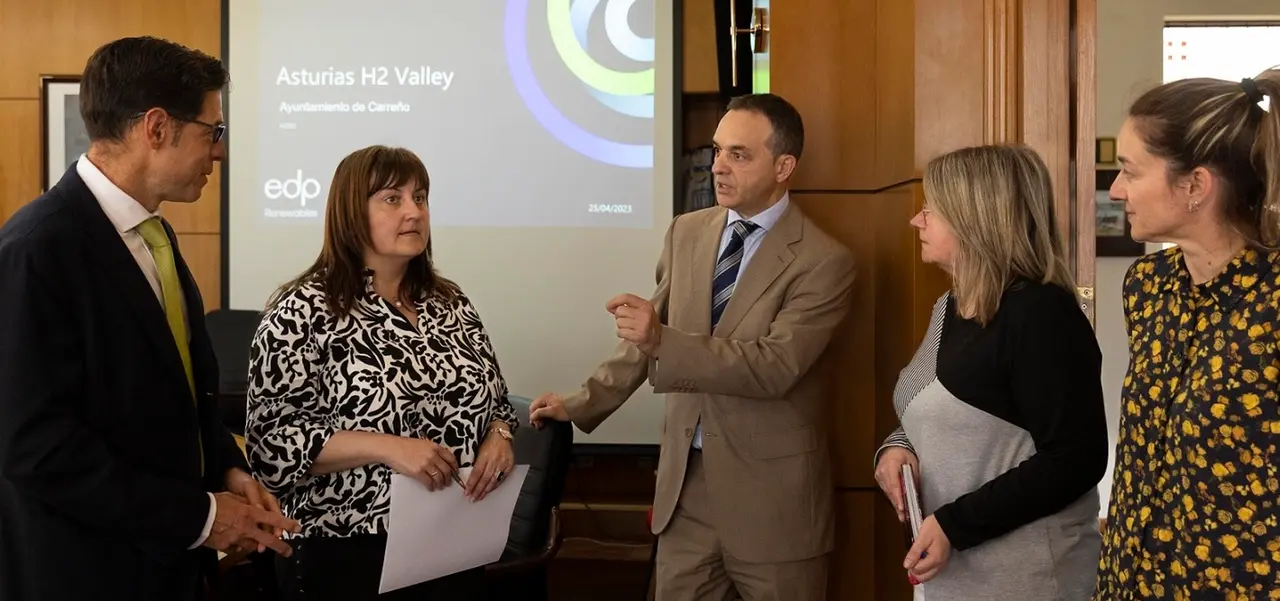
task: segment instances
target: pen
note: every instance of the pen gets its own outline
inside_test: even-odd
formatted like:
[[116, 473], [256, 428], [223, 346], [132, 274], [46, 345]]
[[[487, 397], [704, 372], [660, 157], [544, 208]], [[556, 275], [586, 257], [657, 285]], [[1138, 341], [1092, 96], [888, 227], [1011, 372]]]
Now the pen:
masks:
[[465, 485], [461, 479], [456, 471], [451, 473], [452, 478], [457, 484], [465, 489]]

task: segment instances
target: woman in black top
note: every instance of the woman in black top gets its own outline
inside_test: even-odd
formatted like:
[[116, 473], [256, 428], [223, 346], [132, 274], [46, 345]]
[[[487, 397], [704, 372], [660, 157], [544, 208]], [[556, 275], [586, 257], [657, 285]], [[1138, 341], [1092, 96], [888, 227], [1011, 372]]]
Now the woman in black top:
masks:
[[1019, 146], [988, 146], [954, 151], [929, 163], [924, 177], [925, 207], [911, 222], [919, 231], [922, 259], [948, 271], [953, 287], [935, 305], [928, 333], [898, 381], [893, 400], [902, 425], [878, 452], [876, 478], [902, 518], [901, 465], [911, 463], [918, 478], [925, 521], [904, 563], [927, 601], [983, 599], [1085, 600], [1092, 589], [1099, 549], [1097, 485], [1107, 464], [1107, 435], [1100, 377], [1101, 355], [1090, 324], [1078, 305], [1054, 216], [1050, 178], [1042, 161], [1032, 150]]

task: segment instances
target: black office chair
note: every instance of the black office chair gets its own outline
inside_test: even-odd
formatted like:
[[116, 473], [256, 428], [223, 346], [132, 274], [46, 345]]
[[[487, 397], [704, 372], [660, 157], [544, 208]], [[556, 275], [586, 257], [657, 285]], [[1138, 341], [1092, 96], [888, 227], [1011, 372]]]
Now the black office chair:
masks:
[[257, 311], [221, 309], [206, 314], [205, 322], [219, 366], [219, 394], [218, 403], [223, 423], [234, 433], [243, 436], [245, 417], [245, 396], [247, 392], [249, 356], [252, 339], [262, 318], [262, 313]]
[[561, 502], [572, 453], [573, 427], [570, 423], [550, 422], [541, 430], [534, 429], [528, 422], [530, 399], [511, 395], [510, 399], [521, 424], [515, 434], [513, 449], [517, 465], [529, 464], [529, 470], [516, 504], [511, 522], [509, 539], [500, 560], [486, 567], [491, 600], [547, 601], [548, 564], [558, 552], [562, 542], [558, 507]]
[[[528, 422], [530, 399], [514, 395], [510, 397], [520, 424], [512, 444], [517, 465], [529, 465], [529, 470], [515, 505], [505, 550], [498, 561], [485, 567], [489, 584], [489, 598], [495, 600], [548, 601], [548, 565], [558, 552], [562, 543], [558, 507], [561, 501], [571, 459], [574, 431], [570, 423], [550, 422], [541, 430], [534, 429]], [[223, 580], [212, 598], [220, 601], [224, 599], [273, 601], [279, 597], [274, 588], [274, 570], [269, 552], [246, 558], [243, 554], [223, 560]]]

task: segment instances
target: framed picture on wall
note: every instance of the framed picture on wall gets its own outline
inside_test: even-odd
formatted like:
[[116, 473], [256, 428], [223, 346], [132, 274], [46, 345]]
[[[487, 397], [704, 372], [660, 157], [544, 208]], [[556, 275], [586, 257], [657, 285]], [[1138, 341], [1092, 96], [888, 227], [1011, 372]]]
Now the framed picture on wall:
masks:
[[88, 152], [89, 140], [79, 109], [79, 96], [80, 78], [76, 76], [42, 76], [41, 83], [42, 182], [44, 192], [52, 187], [81, 154]]
[[1123, 202], [1111, 200], [1109, 191], [1119, 172], [1115, 169], [1096, 169], [1095, 204], [1095, 221], [1096, 253], [1097, 257], [1137, 257], [1145, 254], [1145, 245], [1132, 239], [1130, 226]]

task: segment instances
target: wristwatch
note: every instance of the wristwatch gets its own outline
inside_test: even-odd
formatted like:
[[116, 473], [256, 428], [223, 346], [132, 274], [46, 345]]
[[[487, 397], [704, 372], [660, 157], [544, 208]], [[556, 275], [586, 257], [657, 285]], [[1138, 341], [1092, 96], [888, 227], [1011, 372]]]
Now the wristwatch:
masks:
[[509, 441], [513, 441], [513, 435], [505, 423], [497, 423], [490, 426], [490, 430], [498, 433], [503, 438]]

